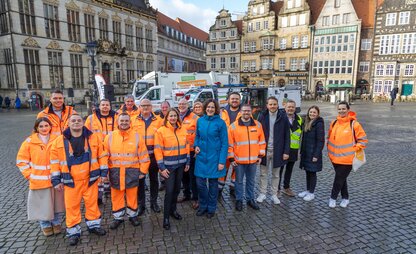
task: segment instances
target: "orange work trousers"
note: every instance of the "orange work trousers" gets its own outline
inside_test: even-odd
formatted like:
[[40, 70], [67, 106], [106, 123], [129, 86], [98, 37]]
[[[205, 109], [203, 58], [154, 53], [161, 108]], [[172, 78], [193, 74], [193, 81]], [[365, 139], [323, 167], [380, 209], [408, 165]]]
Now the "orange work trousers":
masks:
[[232, 187], [233, 188], [235, 184], [236, 174], [235, 176], [235, 171], [233, 167], [230, 168], [230, 162], [227, 158], [226, 163], [226, 174], [225, 176], [218, 179], [218, 186], [219, 190], [222, 190], [224, 187], [227, 179], [228, 173], [229, 175], [229, 170], [231, 170], [231, 180], [230, 187]]
[[[111, 187], [112, 212], [114, 219], [119, 220], [123, 220], [124, 214], [125, 216], [126, 212], [129, 218], [134, 217], [138, 215], [138, 187], [128, 188], [123, 190], [119, 190]], [[127, 204], [127, 210], [126, 207], [126, 202]]]
[[74, 188], [66, 186], [64, 188], [64, 197], [66, 209], [66, 224], [69, 229], [81, 223], [81, 204], [82, 198], [84, 201], [86, 213], [85, 214], [86, 223], [89, 228], [93, 228], [99, 226], [100, 222], [100, 218], [101, 214], [98, 205], [98, 181], [92, 185], [88, 186], [89, 182], [90, 179], [74, 181]]

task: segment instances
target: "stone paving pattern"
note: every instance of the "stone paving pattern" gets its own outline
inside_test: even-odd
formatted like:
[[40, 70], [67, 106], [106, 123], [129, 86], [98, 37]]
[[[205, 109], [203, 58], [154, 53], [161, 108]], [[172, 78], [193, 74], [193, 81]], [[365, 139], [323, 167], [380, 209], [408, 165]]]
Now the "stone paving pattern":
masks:
[[[278, 206], [273, 205], [270, 199], [260, 205], [261, 211], [244, 208], [243, 212], [235, 212], [233, 199], [229, 197], [227, 190], [214, 218], [196, 217], [189, 203], [179, 204], [178, 210], [185, 218], [181, 221], [171, 220], [171, 230], [167, 231], [162, 228], [162, 214], [154, 214], [147, 209], [145, 215], [141, 217], [142, 225], [135, 228], [127, 221], [117, 231], [110, 231], [108, 227], [111, 217], [111, 201], [107, 200], [102, 208], [103, 226], [109, 232], [105, 237], [89, 236], [84, 222], [81, 243], [75, 247], [69, 247], [63, 234], [46, 238], [41, 233], [37, 223], [27, 221], [26, 212], [27, 184], [15, 165], [15, 157], [20, 144], [30, 132], [36, 115], [28, 111], [0, 113], [1, 130], [0, 135], [0, 253], [176, 253], [181, 252], [192, 253], [416, 253], [416, 187], [416, 151], [415, 104], [398, 104], [394, 107], [384, 104], [358, 103], [352, 107], [358, 114], [358, 118], [369, 136], [369, 146], [366, 150], [368, 163], [362, 168], [361, 172], [353, 173], [349, 178], [351, 204], [346, 209], [340, 208], [330, 209], [327, 205], [334, 174], [324, 149], [324, 170], [319, 173], [315, 200], [306, 202], [299, 198], [281, 197], [282, 204]], [[305, 174], [296, 164], [292, 178], [292, 189], [297, 192], [303, 191], [305, 184]], [[327, 128], [336, 115], [335, 105], [319, 104]], [[308, 102], [302, 106], [304, 114], [312, 103]]]

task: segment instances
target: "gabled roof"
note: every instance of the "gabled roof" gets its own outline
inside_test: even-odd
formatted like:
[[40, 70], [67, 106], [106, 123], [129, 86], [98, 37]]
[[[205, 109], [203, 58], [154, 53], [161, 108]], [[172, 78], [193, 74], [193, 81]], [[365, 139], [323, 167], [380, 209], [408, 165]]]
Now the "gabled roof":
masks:
[[162, 33], [166, 33], [165, 32], [162, 26], [168, 26], [178, 31], [179, 31], [188, 36], [199, 40], [205, 42], [208, 40], [208, 33], [205, 32], [198, 28], [179, 18], [176, 18], [176, 20], [172, 19], [169, 17], [160, 12], [157, 13], [158, 23], [158, 31]]
[[325, 4], [326, 0], [307, 0], [308, 3], [310, 8], [311, 14], [311, 21], [310, 19], [311, 25], [314, 25], [316, 22]]
[[242, 29], [243, 21], [241, 20], [237, 20], [232, 22], [236, 25], [238, 32], [238, 34], [241, 35], [242, 33]]
[[275, 13], [276, 17], [277, 17], [280, 11], [284, 4], [284, 2], [282, 1], [278, 1], [276, 2], [271, 2], [271, 11], [272, 9]]
[[362, 20], [362, 28], [373, 28], [374, 26], [376, 9], [378, 8], [382, 1], [380, 0], [352, 0], [353, 5], [357, 14], [358, 18]]

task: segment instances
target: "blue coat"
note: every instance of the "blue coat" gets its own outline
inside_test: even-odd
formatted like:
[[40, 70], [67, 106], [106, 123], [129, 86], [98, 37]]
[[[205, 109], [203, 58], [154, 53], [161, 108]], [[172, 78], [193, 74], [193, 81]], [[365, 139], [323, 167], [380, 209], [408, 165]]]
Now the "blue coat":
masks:
[[[273, 140], [273, 168], [280, 167], [287, 164], [287, 160], [283, 160], [283, 154], [290, 154], [290, 123], [285, 112], [278, 109], [276, 120], [274, 125]], [[258, 120], [262, 125], [265, 137], [266, 144], [268, 144], [270, 129], [269, 111], [267, 110], [258, 116]], [[261, 163], [262, 165], [266, 165], [267, 160], [263, 159]], [[266, 157], [267, 155], [267, 148], [266, 150]]]
[[[319, 116], [312, 124], [311, 130], [307, 132], [303, 131], [302, 137], [301, 148], [301, 153], [300, 168], [310, 172], [317, 172], [322, 170], [322, 151], [324, 147], [325, 143], [325, 137], [324, 120]], [[319, 160], [316, 162], [312, 162], [313, 156]]]
[[[194, 146], [200, 148], [200, 153], [196, 155], [196, 161], [194, 174], [198, 177], [207, 178], [219, 178], [225, 176], [226, 172], [225, 165], [228, 153], [228, 134], [226, 124], [218, 115], [210, 116], [205, 115], [199, 118], [197, 122], [196, 136]], [[218, 169], [218, 164], [224, 164], [224, 169], [220, 171]]]

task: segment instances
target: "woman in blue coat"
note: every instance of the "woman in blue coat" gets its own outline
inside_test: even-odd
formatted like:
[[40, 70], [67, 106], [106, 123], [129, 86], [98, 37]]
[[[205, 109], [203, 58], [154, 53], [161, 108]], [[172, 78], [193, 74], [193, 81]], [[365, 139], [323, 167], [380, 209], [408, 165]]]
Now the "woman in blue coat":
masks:
[[320, 112], [319, 107], [315, 106], [311, 106], [308, 110], [306, 117], [303, 133], [300, 152], [301, 153], [300, 168], [306, 170], [306, 190], [297, 195], [302, 198], [306, 201], [312, 201], [315, 197], [314, 192], [316, 187], [317, 177], [316, 173], [322, 170], [322, 151], [324, 147], [325, 142], [325, 138], [324, 121], [320, 116]]
[[210, 99], [204, 103], [204, 116], [199, 118], [197, 122], [196, 138], [194, 143], [196, 156], [195, 173], [198, 190], [199, 208], [197, 212], [197, 216], [201, 216], [207, 213], [207, 218], [212, 218], [215, 214], [217, 206], [218, 186], [218, 178], [226, 176], [225, 165], [228, 153], [228, 134], [226, 125], [219, 115], [220, 111], [220, 107], [217, 101]]

